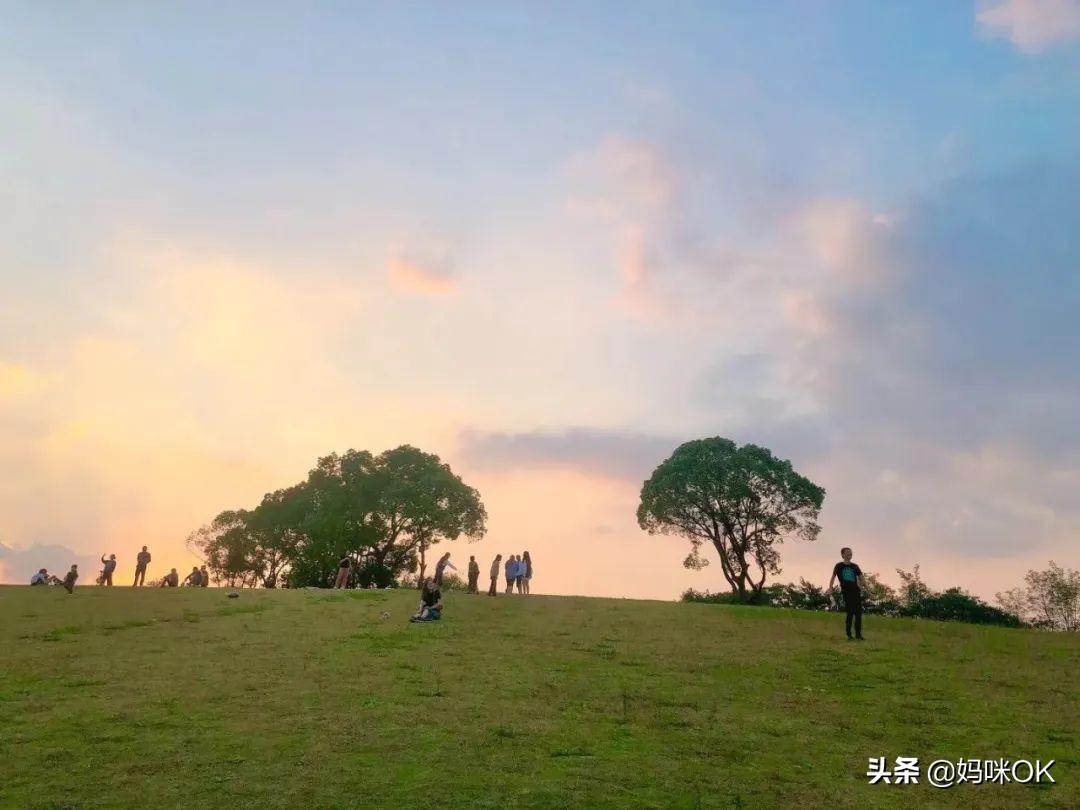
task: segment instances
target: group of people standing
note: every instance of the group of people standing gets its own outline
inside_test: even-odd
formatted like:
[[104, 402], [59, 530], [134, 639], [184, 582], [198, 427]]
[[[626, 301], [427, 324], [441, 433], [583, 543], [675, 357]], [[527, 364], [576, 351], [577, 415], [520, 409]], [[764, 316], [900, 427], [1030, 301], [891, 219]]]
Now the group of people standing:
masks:
[[[79, 575], [78, 566], [73, 564], [63, 580], [48, 573], [47, 569], [43, 568], [33, 575], [30, 582], [31, 586], [46, 585], [61, 585], [71, 594]], [[113, 587], [113, 579], [117, 566], [116, 554], [101, 557], [102, 569], [96, 580], [98, 585], [106, 587]], [[133, 587], [140, 587], [144, 585], [148, 566], [152, 559], [147, 546], [143, 546], [136, 558], [136, 566]], [[192, 570], [183, 581], [183, 585], [191, 587], [209, 587], [210, 575], [205, 565], [201, 567], [193, 566]], [[160, 587], [178, 587], [181, 583], [177, 570], [173, 568], [156, 584]]]
[[528, 595], [533, 574], [533, 563], [529, 552], [525, 551], [520, 555], [510, 555], [502, 566], [502, 554], [497, 554], [492, 563], [490, 571], [490, 586], [488, 592], [488, 596], [496, 596], [498, 592], [498, 580], [501, 567], [505, 577], [505, 592], [509, 594], [513, 593], [515, 586], [518, 593]]

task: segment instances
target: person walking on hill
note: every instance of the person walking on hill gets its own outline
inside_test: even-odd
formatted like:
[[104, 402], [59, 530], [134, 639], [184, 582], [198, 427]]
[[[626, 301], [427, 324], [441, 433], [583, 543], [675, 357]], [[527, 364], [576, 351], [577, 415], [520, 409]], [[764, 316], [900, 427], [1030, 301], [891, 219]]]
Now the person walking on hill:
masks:
[[101, 560], [103, 567], [99, 580], [99, 584], [104, 586], [113, 587], [113, 574], [116, 568], [117, 563], [115, 554], [110, 554], [107, 560], [103, 554]]
[[445, 570], [448, 568], [454, 571], [458, 571], [450, 561], [451, 552], [446, 552], [438, 561], [436, 565], [433, 582], [436, 587], [442, 587]]
[[208, 587], [209, 583], [209, 574], [207, 570], [205, 564], [200, 568], [201, 580], [200, 585], [204, 588]]
[[336, 589], [343, 589], [348, 587], [349, 580], [351, 572], [352, 562], [351, 558], [346, 553], [339, 562], [339, 566], [333, 588]]
[[490, 570], [490, 587], [488, 593], [488, 595], [493, 597], [497, 595], [497, 587], [498, 579], [501, 567], [501, 554], [497, 554], [492, 562]]
[[73, 564], [64, 579], [62, 584], [69, 594], [72, 594], [78, 577], [78, 569], [76, 564]]
[[523, 562], [524, 570], [522, 575], [523, 593], [527, 595], [530, 593], [530, 583], [533, 573], [533, 567], [531, 557], [528, 551], [525, 551], [523, 555]]
[[839, 581], [846, 614], [845, 619], [845, 626], [847, 638], [852, 639], [852, 626], [854, 621], [855, 639], [863, 641], [862, 628], [862, 595], [860, 587], [865, 588], [865, 579], [859, 566], [851, 561], [853, 556], [851, 548], [846, 547], [841, 549], [842, 561], [835, 565], [829, 583], [828, 591], [832, 591], [834, 581]]
[[478, 593], [478, 581], [480, 573], [480, 569], [478, 564], [475, 559], [475, 556], [470, 556], [468, 568], [468, 593]]
[[151, 560], [151, 556], [146, 545], [144, 545], [136, 558], [137, 562], [133, 587], [140, 587], [144, 584], [147, 567]]

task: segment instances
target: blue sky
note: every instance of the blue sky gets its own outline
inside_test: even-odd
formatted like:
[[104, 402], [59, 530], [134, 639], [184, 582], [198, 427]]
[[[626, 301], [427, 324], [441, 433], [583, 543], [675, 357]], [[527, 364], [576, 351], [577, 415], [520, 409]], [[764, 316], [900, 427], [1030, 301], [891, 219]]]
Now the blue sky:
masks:
[[[443, 455], [486, 495], [492, 533], [468, 552], [484, 557], [522, 545], [547, 564], [550, 590], [669, 597], [686, 586], [719, 587], [714, 571], [684, 572], [680, 540], [644, 537], [632, 522], [639, 483], [681, 440], [715, 434], [767, 444], [828, 489], [820, 543], [787, 548], [785, 578], [822, 578], [840, 545], [854, 545], [869, 571], [921, 564], [933, 585], [961, 584], [988, 596], [1052, 557], [1076, 566], [1080, 521], [1080, 380], [1076, 371], [1080, 189], [1080, 4], [1072, 0], [990, 0], [974, 3], [379, 3], [150, 6], [116, 2], [65, 7], [6, 3], [0, 43], [0, 487], [0, 575], [22, 580], [12, 557], [45, 546], [128, 555], [149, 541], [187, 565], [182, 538], [214, 515], [302, 477], [318, 455], [352, 446], [380, 450], [406, 440]], [[586, 568], [612, 567], [600, 584]]]

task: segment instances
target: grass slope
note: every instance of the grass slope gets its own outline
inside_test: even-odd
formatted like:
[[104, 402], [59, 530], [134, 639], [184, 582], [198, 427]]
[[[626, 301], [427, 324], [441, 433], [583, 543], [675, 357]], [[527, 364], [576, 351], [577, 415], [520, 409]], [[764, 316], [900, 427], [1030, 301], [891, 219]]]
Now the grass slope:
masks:
[[[451, 595], [443, 622], [410, 627], [413, 592], [257, 591], [228, 601], [222, 590], [79, 589], [0, 587], [0, 807], [199, 807], [502, 806], [721, 807], [1080, 806], [1080, 637], [963, 625], [868, 618], [864, 645], [846, 642], [838, 616], [722, 606], [578, 598]], [[1056, 786], [960, 786], [943, 792], [926, 786], [867, 785], [867, 756], [935, 758], [1055, 758]]]

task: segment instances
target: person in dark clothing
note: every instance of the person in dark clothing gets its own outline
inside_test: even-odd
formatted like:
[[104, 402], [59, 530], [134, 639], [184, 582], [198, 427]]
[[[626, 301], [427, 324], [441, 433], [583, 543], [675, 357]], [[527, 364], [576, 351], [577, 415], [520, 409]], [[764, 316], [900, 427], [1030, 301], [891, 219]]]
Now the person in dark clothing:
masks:
[[101, 560], [103, 567], [99, 580], [99, 585], [111, 587], [113, 584], [113, 576], [117, 563], [115, 554], [110, 554], [107, 560], [103, 554]]
[[201, 587], [202, 576], [198, 567], [193, 567], [192, 571], [187, 576], [184, 581], [184, 586], [195, 587]]
[[421, 603], [418, 612], [410, 618], [410, 622], [440, 621], [443, 607], [441, 600], [441, 591], [431, 578], [425, 578], [421, 593]]
[[200, 568], [201, 580], [201, 587], [205, 588], [208, 587], [210, 579], [209, 574], [205, 565]]
[[468, 593], [478, 593], [478, 581], [480, 573], [480, 569], [478, 564], [475, 560], [475, 556], [470, 556], [470, 559], [468, 569]]
[[434, 575], [434, 586], [442, 586], [446, 568], [456, 571], [456, 567], [449, 561], [451, 555], [448, 551], [437, 562]]
[[865, 588], [865, 582], [862, 571], [858, 565], [851, 562], [853, 554], [850, 548], [846, 547], [841, 549], [842, 561], [835, 565], [829, 583], [828, 591], [832, 591], [834, 581], [839, 581], [846, 614], [845, 621], [845, 628], [848, 639], [852, 639], [852, 626], [854, 622], [855, 639], [863, 641], [862, 628], [862, 597], [861, 588]]
[[174, 567], [161, 581], [160, 586], [161, 588], [170, 587], [178, 587], [179, 583], [179, 575]]
[[141, 586], [144, 584], [147, 567], [152, 557], [148, 551], [147, 546], [143, 546], [141, 551], [137, 556], [137, 562], [133, 587]]
[[346, 554], [339, 562], [339, 566], [335, 580], [334, 589], [344, 589], [348, 587], [349, 580], [351, 572], [352, 562], [351, 558]]
[[63, 585], [69, 594], [72, 594], [76, 582], [78, 578], [78, 572], [77, 565], [73, 564], [63, 581]]
[[490, 571], [490, 587], [488, 593], [489, 596], [496, 596], [498, 588], [497, 587], [499, 574], [501, 569], [501, 554], [497, 554], [492, 563]]

